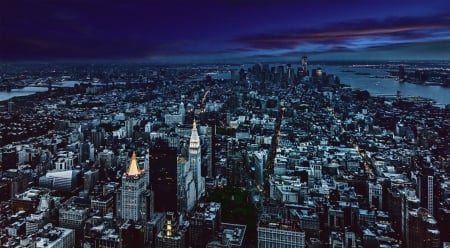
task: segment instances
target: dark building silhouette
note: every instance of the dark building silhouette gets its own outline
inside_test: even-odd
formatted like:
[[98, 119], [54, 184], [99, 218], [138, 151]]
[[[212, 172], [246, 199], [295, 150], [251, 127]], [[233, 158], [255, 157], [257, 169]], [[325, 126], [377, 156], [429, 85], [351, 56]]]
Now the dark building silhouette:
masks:
[[18, 159], [17, 154], [15, 150], [11, 149], [12, 150], [3, 151], [1, 158], [2, 170], [5, 171], [9, 169], [17, 169]]
[[207, 243], [213, 240], [215, 233], [218, 232], [221, 221], [221, 207], [220, 203], [216, 203], [212, 202], [207, 204], [201, 203], [199, 205], [193, 214], [190, 219], [188, 232], [189, 236], [190, 246], [195, 247], [206, 247]]
[[98, 148], [103, 145], [104, 145], [105, 131], [102, 129], [93, 129], [95, 130], [91, 130], [91, 143], [94, 144], [94, 147]]
[[176, 148], [170, 147], [167, 141], [161, 140], [156, 140], [152, 145], [150, 149], [150, 183], [151, 187], [154, 192], [155, 206], [155, 211], [160, 212], [165, 212], [169, 211], [173, 212], [177, 212], [177, 152]]
[[416, 248], [423, 247], [436, 248], [440, 247], [440, 233], [437, 228], [436, 221], [429, 213], [427, 210], [428, 209], [420, 208], [416, 210], [409, 212], [408, 224], [407, 233], [407, 247], [413, 248], [418, 247]]
[[136, 224], [133, 220], [129, 220], [123, 224], [120, 228], [120, 234], [121, 240], [120, 238], [121, 246], [119, 247], [126, 248], [144, 247], [144, 227], [145, 226]]

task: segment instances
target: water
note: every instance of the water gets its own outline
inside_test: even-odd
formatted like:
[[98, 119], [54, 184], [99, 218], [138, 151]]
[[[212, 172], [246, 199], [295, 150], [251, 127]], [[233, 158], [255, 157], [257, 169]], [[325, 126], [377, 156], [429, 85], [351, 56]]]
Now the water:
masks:
[[[371, 95], [396, 95], [398, 90], [402, 96], [414, 96], [428, 98], [434, 100], [438, 106], [442, 106], [450, 104], [450, 88], [428, 85], [430, 86], [408, 83], [400, 83], [393, 78], [375, 78], [374, 76], [384, 77], [389, 74], [383, 69], [354, 67], [330, 66], [324, 65], [326, 66], [319, 66], [328, 74], [332, 74], [337, 75], [342, 83], [349, 85], [353, 88], [355, 88], [368, 91]], [[355, 75], [355, 72], [361, 73], [370, 73], [370, 75]], [[342, 70], [349, 70], [354, 72], [342, 72]]]
[[33, 94], [39, 92], [43, 92], [48, 90], [47, 88], [43, 87], [23, 87], [25, 88], [17, 89], [13, 89], [9, 92], [4, 91], [0, 91], [0, 101], [5, 101], [17, 96], [25, 96]]
[[[31, 87], [26, 87], [19, 89], [13, 89], [9, 92], [4, 91], [0, 91], [0, 101], [5, 101], [17, 96], [24, 96], [31, 95], [38, 92], [44, 92], [48, 90], [48, 88], [46, 87], [35, 87], [29, 86]], [[75, 85], [81, 83], [78, 81], [74, 81], [70, 80], [72, 81], [65, 81], [56, 83], [51, 87], [74, 87]]]

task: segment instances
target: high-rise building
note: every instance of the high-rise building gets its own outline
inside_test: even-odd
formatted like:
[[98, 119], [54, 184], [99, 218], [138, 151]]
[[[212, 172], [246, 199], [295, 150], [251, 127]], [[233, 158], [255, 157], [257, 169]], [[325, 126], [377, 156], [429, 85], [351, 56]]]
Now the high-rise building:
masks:
[[155, 201], [155, 211], [160, 212], [164, 212], [169, 211], [176, 212], [177, 210], [177, 149], [173, 147], [170, 147], [167, 141], [162, 139], [157, 139], [152, 145], [150, 149], [150, 179], [151, 187], [154, 193]]
[[192, 131], [190, 139], [189, 150], [189, 161], [191, 166], [193, 166], [194, 175], [197, 195], [197, 199], [199, 199], [205, 192], [205, 179], [201, 174], [201, 149], [200, 140], [198, 134], [196, 121], [194, 119]]
[[136, 153], [133, 152], [129, 166], [127, 170], [122, 177], [122, 187], [118, 194], [117, 201], [117, 216], [121, 219], [125, 221], [130, 219], [136, 222], [148, 221], [153, 213], [153, 195], [151, 191], [147, 190], [147, 184], [145, 175], [145, 171], [140, 169], [136, 157]]
[[409, 212], [407, 229], [407, 248], [416, 248], [423, 247], [436, 248], [440, 247], [440, 233], [437, 227], [437, 221], [430, 214], [428, 210], [424, 208], [418, 208], [417, 210], [413, 210]]
[[120, 247], [123, 248], [144, 247], [145, 247], [145, 237], [144, 232], [145, 234], [144, 226], [137, 223], [130, 219], [128, 219], [120, 228]]
[[134, 118], [132, 118], [130, 119], [125, 121], [126, 135], [126, 137], [133, 137], [134, 133], [134, 127], [138, 122], [138, 120]]
[[183, 102], [181, 102], [179, 106], [178, 113], [180, 116], [181, 114], [182, 123], [183, 123], [185, 118], [186, 112], [185, 107]]
[[85, 141], [86, 142], [81, 143], [80, 147], [79, 151], [80, 149], [79, 157], [80, 163], [84, 163], [88, 160], [89, 160], [93, 161], [95, 148], [93, 144]]
[[9, 149], [5, 149], [2, 151], [1, 158], [1, 165], [2, 171], [5, 171], [9, 169], [17, 169], [18, 165], [18, 156], [16, 151], [13, 147], [9, 147]]
[[429, 167], [424, 167], [418, 175], [417, 177], [418, 181], [418, 193], [421, 204], [422, 207], [428, 209], [428, 212], [432, 215], [434, 215], [434, 209], [435, 205], [434, 198], [435, 191], [434, 172], [433, 168]]
[[293, 77], [293, 72], [291, 64], [290, 63], [286, 65], [287, 67], [287, 73], [286, 71], [287, 76], [287, 80], [289, 84], [292, 83]]
[[212, 179], [215, 175], [213, 165], [214, 167], [213, 158], [213, 154], [214, 156], [213, 149], [213, 139], [214, 131], [212, 127], [210, 126], [206, 126], [205, 128], [204, 141], [205, 151], [205, 155], [204, 159], [205, 159], [204, 163], [206, 167], [206, 176]]
[[180, 223], [177, 222], [173, 212], [166, 212], [166, 218], [165, 223], [163, 229], [157, 234], [156, 239], [156, 248], [182, 248], [186, 247], [186, 230], [184, 230]]
[[212, 202], [210, 203], [200, 203], [198, 207], [195, 210], [189, 221], [189, 236], [190, 246], [195, 247], [205, 247], [209, 242], [213, 240], [215, 233], [219, 230], [219, 226], [221, 222], [221, 203]]
[[302, 56], [301, 60], [301, 64], [302, 72], [305, 74], [303, 75], [308, 75], [307, 63], [308, 61], [307, 56]]
[[104, 145], [105, 141], [104, 142], [105, 137], [105, 133], [104, 129], [100, 129], [102, 128], [98, 129], [92, 129], [91, 132], [91, 143], [95, 146], [93, 147], [98, 148], [103, 145]]
[[383, 205], [382, 198], [383, 200], [382, 193], [382, 186], [380, 183], [376, 182], [370, 182], [368, 183], [368, 187], [369, 193], [368, 191], [369, 199], [369, 204], [372, 205], [378, 209], [382, 209], [382, 203]]
[[255, 151], [253, 154], [253, 159], [255, 170], [255, 175], [257, 184], [262, 186], [264, 183], [264, 171], [266, 166], [267, 156], [267, 150], [258, 150], [260, 151]]
[[[407, 188], [403, 191], [400, 191], [401, 204], [399, 204], [395, 204], [396, 202], [393, 203], [394, 207], [396, 206], [398, 208], [399, 205], [401, 206], [400, 208], [401, 214], [401, 218], [399, 223], [401, 227], [401, 229], [396, 228], [398, 229], [396, 230], [401, 230], [400, 234], [404, 241], [406, 238], [408, 225], [409, 211], [411, 211], [420, 207], [420, 201], [416, 196], [416, 192], [412, 189]], [[394, 224], [399, 221], [393, 219], [394, 228], [399, 226]]]
[[184, 157], [180, 157], [177, 161], [177, 174], [178, 172], [177, 179], [177, 204], [178, 212], [182, 213], [186, 213], [191, 211], [195, 205], [196, 201], [196, 191], [193, 170], [190, 164]]

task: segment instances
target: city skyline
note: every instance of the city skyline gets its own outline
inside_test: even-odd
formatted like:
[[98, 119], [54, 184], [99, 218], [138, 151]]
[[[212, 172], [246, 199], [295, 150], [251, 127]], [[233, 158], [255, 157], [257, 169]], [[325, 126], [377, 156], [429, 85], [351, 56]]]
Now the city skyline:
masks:
[[396, 2], [388, 1], [355, 1], [349, 0], [332, 3], [321, 1], [249, 1], [185, 1], [164, 1], [130, 2], [112, 4], [106, 1], [86, 2], [17, 1], [0, 4], [2, 23], [0, 27], [0, 62], [37, 61], [124, 60], [163, 63], [192, 63], [262, 62], [278, 60], [297, 61], [300, 54], [307, 54], [319, 60], [446, 60], [450, 54], [450, 17], [446, 10], [450, 9], [450, 1], [433, 1], [425, 4], [421, 1]]

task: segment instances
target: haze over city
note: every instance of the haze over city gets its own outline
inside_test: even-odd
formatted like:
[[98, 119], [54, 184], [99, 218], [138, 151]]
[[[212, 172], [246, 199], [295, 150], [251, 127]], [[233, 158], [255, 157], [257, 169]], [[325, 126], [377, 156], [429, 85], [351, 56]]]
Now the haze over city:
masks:
[[450, 54], [450, 2], [445, 0], [423, 2], [419, 0], [407, 1], [359, 1], [355, 0], [333, 1], [304, 1], [276, 0], [253, 1], [249, 0], [189, 1], [140, 1], [112, 2], [104, 0], [98, 1], [20, 1], [1, 1], [0, 6], [2, 22], [0, 26], [0, 61], [50, 61], [117, 60], [148, 61], [158, 63], [196, 63], [259, 62], [280, 60], [297, 61], [299, 56], [306, 53], [314, 56], [316, 60], [446, 60]]

